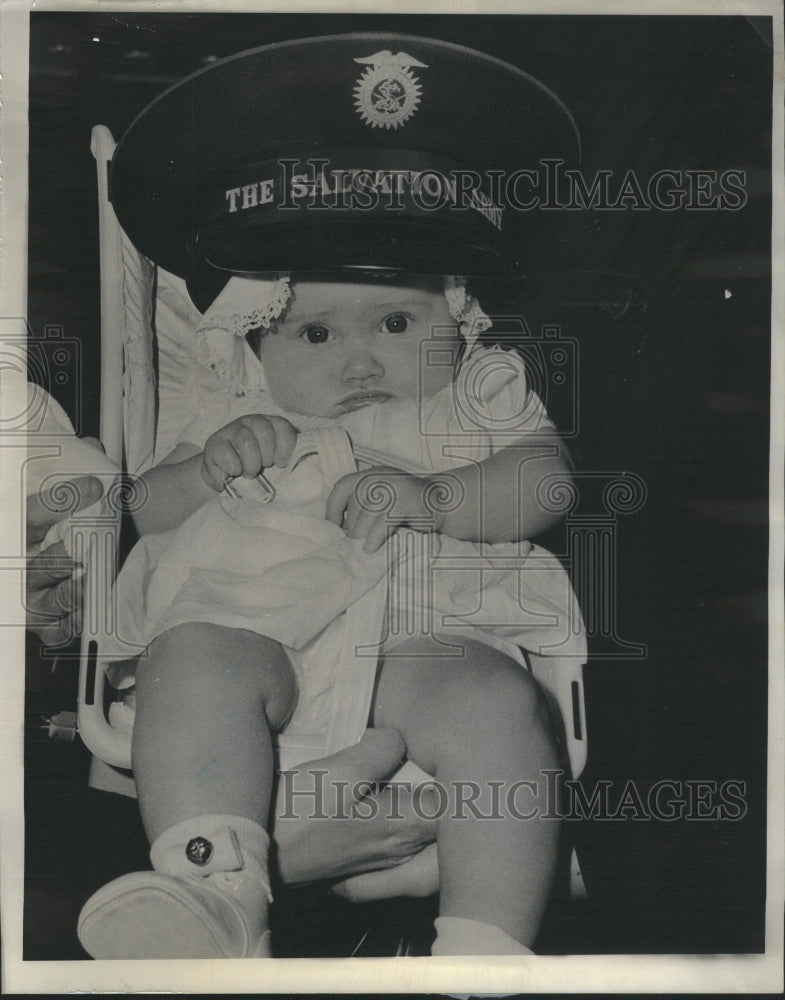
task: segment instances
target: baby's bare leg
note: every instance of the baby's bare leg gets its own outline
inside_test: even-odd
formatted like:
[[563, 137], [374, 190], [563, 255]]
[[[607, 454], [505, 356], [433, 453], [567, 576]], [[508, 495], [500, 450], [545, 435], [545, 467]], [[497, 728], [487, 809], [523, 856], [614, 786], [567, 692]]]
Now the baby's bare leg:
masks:
[[271, 733], [282, 729], [291, 715], [296, 701], [296, 683], [290, 663], [279, 644], [255, 633], [203, 623], [191, 623], [170, 629], [155, 640], [137, 668], [137, 712], [132, 745], [134, 775], [138, 786], [140, 807], [147, 835], [152, 842], [161, 832], [190, 817], [206, 814], [226, 814], [246, 817], [267, 828], [273, 773]]
[[268, 851], [268, 823], [273, 774], [271, 733], [285, 724], [293, 710], [297, 686], [287, 658], [279, 645], [254, 633], [193, 622], [169, 630], [154, 641], [137, 669], [137, 709], [132, 748], [133, 764], [143, 822], [151, 844], [152, 871], [131, 873], [111, 882], [90, 897], [80, 912], [78, 932], [82, 945], [94, 958], [165, 958], [266, 957], [270, 954]]
[[[374, 708], [374, 725], [398, 727], [405, 740], [410, 758], [435, 778], [448, 797], [438, 830], [441, 916], [462, 918], [494, 925], [528, 948], [536, 937], [551, 885], [557, 851], [559, 824], [554, 818], [545, 818], [546, 782], [543, 770], [557, 767], [558, 759], [542, 694], [530, 675], [509, 657], [477, 641], [464, 640], [465, 656], [444, 658], [444, 650], [431, 637], [416, 637], [396, 649], [382, 665]], [[537, 818], [521, 819], [516, 814], [540, 811]]]

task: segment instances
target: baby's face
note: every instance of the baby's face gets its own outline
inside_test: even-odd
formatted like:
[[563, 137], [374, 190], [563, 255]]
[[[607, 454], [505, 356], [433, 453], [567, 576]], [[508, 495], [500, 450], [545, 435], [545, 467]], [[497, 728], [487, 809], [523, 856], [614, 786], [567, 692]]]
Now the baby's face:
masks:
[[[302, 414], [334, 418], [352, 410], [388, 401], [430, 397], [453, 380], [451, 362], [460, 339], [456, 322], [449, 313], [440, 278], [402, 284], [365, 282], [293, 281], [291, 302], [273, 331], [261, 337], [259, 353], [271, 395], [283, 409]], [[423, 348], [428, 341], [432, 349]]]

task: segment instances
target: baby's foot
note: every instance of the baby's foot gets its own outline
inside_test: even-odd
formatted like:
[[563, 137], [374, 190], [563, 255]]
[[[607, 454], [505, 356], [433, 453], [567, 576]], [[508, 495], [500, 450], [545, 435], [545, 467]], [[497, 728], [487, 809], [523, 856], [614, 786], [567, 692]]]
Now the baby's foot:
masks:
[[83, 907], [78, 921], [78, 936], [83, 947], [94, 958], [101, 959], [270, 957], [270, 933], [267, 920], [268, 890], [261, 878], [250, 872], [218, 872], [206, 877], [176, 877], [153, 870], [122, 876], [98, 890]]

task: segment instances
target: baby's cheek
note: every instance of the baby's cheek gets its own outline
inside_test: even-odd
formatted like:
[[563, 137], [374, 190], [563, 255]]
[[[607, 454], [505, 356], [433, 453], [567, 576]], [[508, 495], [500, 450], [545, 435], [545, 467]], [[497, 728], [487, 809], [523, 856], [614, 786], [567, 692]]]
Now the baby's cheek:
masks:
[[267, 387], [273, 401], [285, 412], [320, 417], [329, 417], [340, 391], [334, 385], [335, 379], [324, 356], [316, 357], [315, 351], [313, 357], [282, 358], [261, 356]]
[[435, 338], [428, 338], [420, 344], [413, 370], [417, 372], [415, 392], [417, 398], [430, 398], [439, 392], [454, 381], [463, 342], [462, 338], [456, 329], [452, 328], [441, 333]]
[[422, 363], [418, 376], [418, 383], [416, 387], [418, 398], [430, 398], [453, 382], [453, 366], [448, 363], [440, 365]]
[[263, 366], [267, 388], [273, 401], [284, 410], [302, 412], [298, 409], [296, 404], [305, 398], [296, 375], [297, 369], [293, 366], [282, 365], [275, 360], [268, 360]]

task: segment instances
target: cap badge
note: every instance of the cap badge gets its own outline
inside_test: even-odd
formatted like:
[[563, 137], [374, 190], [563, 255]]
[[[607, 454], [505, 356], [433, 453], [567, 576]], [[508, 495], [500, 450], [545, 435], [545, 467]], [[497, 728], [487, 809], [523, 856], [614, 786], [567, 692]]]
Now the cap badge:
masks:
[[427, 68], [427, 65], [402, 52], [393, 55], [388, 49], [366, 57], [355, 58], [355, 62], [366, 65], [366, 69], [357, 82], [354, 90], [355, 107], [365, 124], [374, 128], [397, 129], [408, 121], [418, 108], [422, 89], [418, 79], [411, 71], [411, 67]]

